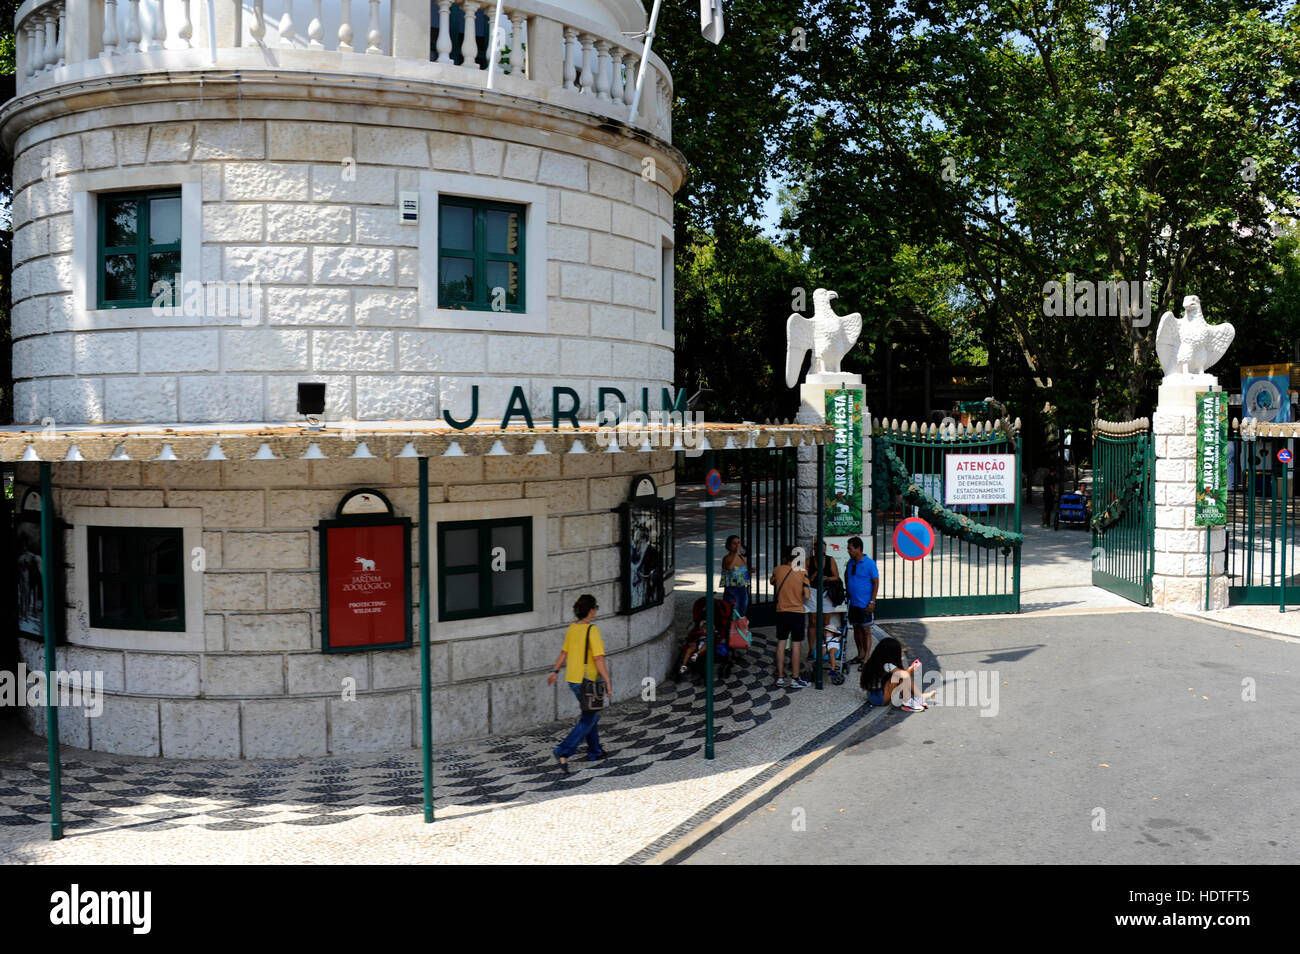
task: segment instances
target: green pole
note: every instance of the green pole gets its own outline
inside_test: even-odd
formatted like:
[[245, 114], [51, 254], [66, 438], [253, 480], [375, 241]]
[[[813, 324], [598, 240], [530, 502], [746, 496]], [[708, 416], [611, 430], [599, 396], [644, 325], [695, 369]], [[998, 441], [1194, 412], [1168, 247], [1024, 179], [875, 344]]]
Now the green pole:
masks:
[[420, 569], [420, 649], [422, 690], [421, 694], [424, 796], [424, 821], [431, 824], [434, 820], [431, 738], [430, 652], [430, 587], [429, 583], [430, 561], [428, 515], [428, 458], [421, 455], [418, 459], [418, 490]]
[[816, 454], [817, 476], [817, 498], [816, 515], [817, 523], [816, 552], [813, 558], [820, 561], [817, 568], [819, 576], [820, 592], [814, 594], [817, 607], [816, 613], [815, 650], [815, 686], [818, 691], [824, 689], [822, 667], [824, 614], [823, 603], [823, 595], [825, 591], [824, 520], [825, 499], [824, 484], [824, 446], [818, 442]]
[[[715, 637], [713, 613], [714, 601], [713, 565], [714, 543], [714, 508], [709, 505], [706, 509], [706, 559], [705, 564], [706, 586], [706, 616], [705, 715], [706, 730], [705, 745], [705, 759], [711, 761], [714, 757], [714, 685]], [[714, 469], [714, 455], [711, 451], [705, 455], [705, 473]], [[713, 500], [706, 500], [705, 504], [712, 504]]]
[[51, 478], [51, 464], [43, 460], [39, 465], [41, 506], [40, 515], [41, 549], [42, 629], [44, 645], [44, 656], [48, 761], [50, 792], [51, 840], [60, 840], [63, 836], [61, 793], [60, 735], [57, 705], [52, 703], [55, 692], [55, 595], [54, 582], [56, 573]]
[[1211, 548], [1211, 541], [1212, 527], [1207, 525], [1206, 531], [1206, 563], [1205, 586], [1205, 610], [1208, 612], [1210, 608], [1210, 570]]
[[[1014, 531], [1018, 534], [1023, 534], [1021, 508], [1021, 488], [1022, 484], [1021, 471], [1022, 451], [1020, 434], [1015, 434], [1015, 468], [1016, 494], [1013, 517], [1014, 523]], [[1013, 548], [1013, 587], [1015, 594], [1015, 613], [1021, 613], [1020, 585], [1022, 552], [1023, 544]]]
[[1286, 598], [1286, 562], [1288, 511], [1289, 507], [1287, 469], [1289, 464], [1283, 463], [1281, 467], [1281, 504], [1282, 510], [1281, 563], [1280, 612], [1285, 614]]

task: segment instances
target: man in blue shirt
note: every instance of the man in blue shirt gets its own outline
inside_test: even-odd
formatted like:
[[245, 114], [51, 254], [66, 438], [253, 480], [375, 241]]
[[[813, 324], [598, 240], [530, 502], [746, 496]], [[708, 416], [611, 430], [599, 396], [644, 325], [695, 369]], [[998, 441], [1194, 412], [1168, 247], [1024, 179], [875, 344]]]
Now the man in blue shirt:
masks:
[[848, 618], [853, 627], [858, 656], [851, 663], [861, 665], [869, 658], [871, 649], [871, 626], [874, 620], [875, 600], [879, 587], [879, 575], [877, 565], [864, 551], [862, 538], [854, 536], [847, 543], [850, 559], [846, 567], [845, 578], [849, 607]]

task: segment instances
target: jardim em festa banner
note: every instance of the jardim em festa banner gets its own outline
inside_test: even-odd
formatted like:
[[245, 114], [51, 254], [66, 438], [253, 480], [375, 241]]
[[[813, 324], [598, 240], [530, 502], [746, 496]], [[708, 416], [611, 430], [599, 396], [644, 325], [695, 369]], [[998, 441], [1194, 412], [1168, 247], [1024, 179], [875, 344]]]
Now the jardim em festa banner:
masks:
[[863, 462], [862, 455], [863, 435], [862, 392], [851, 388], [826, 391], [826, 422], [835, 428], [835, 443], [829, 448], [824, 460], [826, 500], [823, 532], [825, 536], [855, 535], [863, 532]]

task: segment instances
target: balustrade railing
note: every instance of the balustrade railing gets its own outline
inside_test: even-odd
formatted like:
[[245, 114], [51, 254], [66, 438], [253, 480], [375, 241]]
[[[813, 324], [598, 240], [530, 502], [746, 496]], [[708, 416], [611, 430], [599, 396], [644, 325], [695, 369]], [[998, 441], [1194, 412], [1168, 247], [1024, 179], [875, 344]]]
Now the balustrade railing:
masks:
[[[204, 0], [26, 0], [15, 17], [18, 92], [72, 78], [56, 71], [81, 64], [76, 78], [93, 75], [95, 62], [104, 73], [121, 74], [179, 67], [222, 67], [222, 50], [258, 51], [263, 61], [278, 68], [366, 73], [364, 61], [319, 59], [330, 54], [357, 54], [432, 62], [443, 72], [423, 70], [433, 80], [462, 77], [468, 85], [481, 85], [487, 65], [495, 0], [214, 0], [211, 6]], [[511, 87], [519, 92], [625, 119], [633, 101], [643, 48], [640, 36], [625, 36], [607, 25], [537, 0], [510, 0], [503, 6], [496, 55], [498, 76], [538, 85], [535, 91]], [[635, 124], [670, 139], [672, 84], [663, 62], [652, 55]], [[420, 75], [419, 68], [398, 65], [399, 75]], [[296, 60], [282, 53], [292, 50], [318, 55]], [[249, 62], [231, 54], [229, 64], [248, 67]], [[196, 51], [188, 60], [176, 61], [172, 54]], [[204, 50], [216, 56], [216, 63], [200, 57]]]

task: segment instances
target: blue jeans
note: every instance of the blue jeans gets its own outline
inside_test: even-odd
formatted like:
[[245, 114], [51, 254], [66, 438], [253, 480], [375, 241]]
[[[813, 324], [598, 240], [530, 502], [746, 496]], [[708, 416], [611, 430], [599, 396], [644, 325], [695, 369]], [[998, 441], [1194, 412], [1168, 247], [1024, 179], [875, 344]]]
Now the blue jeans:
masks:
[[[601, 711], [583, 712], [577, 724], [553, 752], [558, 757], [566, 759], [574, 755], [585, 738], [589, 760], [601, 754], [603, 750], [599, 741], [597, 725]], [[581, 707], [581, 684], [567, 683]]]
[[733, 603], [739, 616], [743, 617], [747, 616], [747, 612], [749, 600], [749, 591], [748, 587], [742, 586], [728, 586], [723, 589], [726, 597], [730, 599]]

